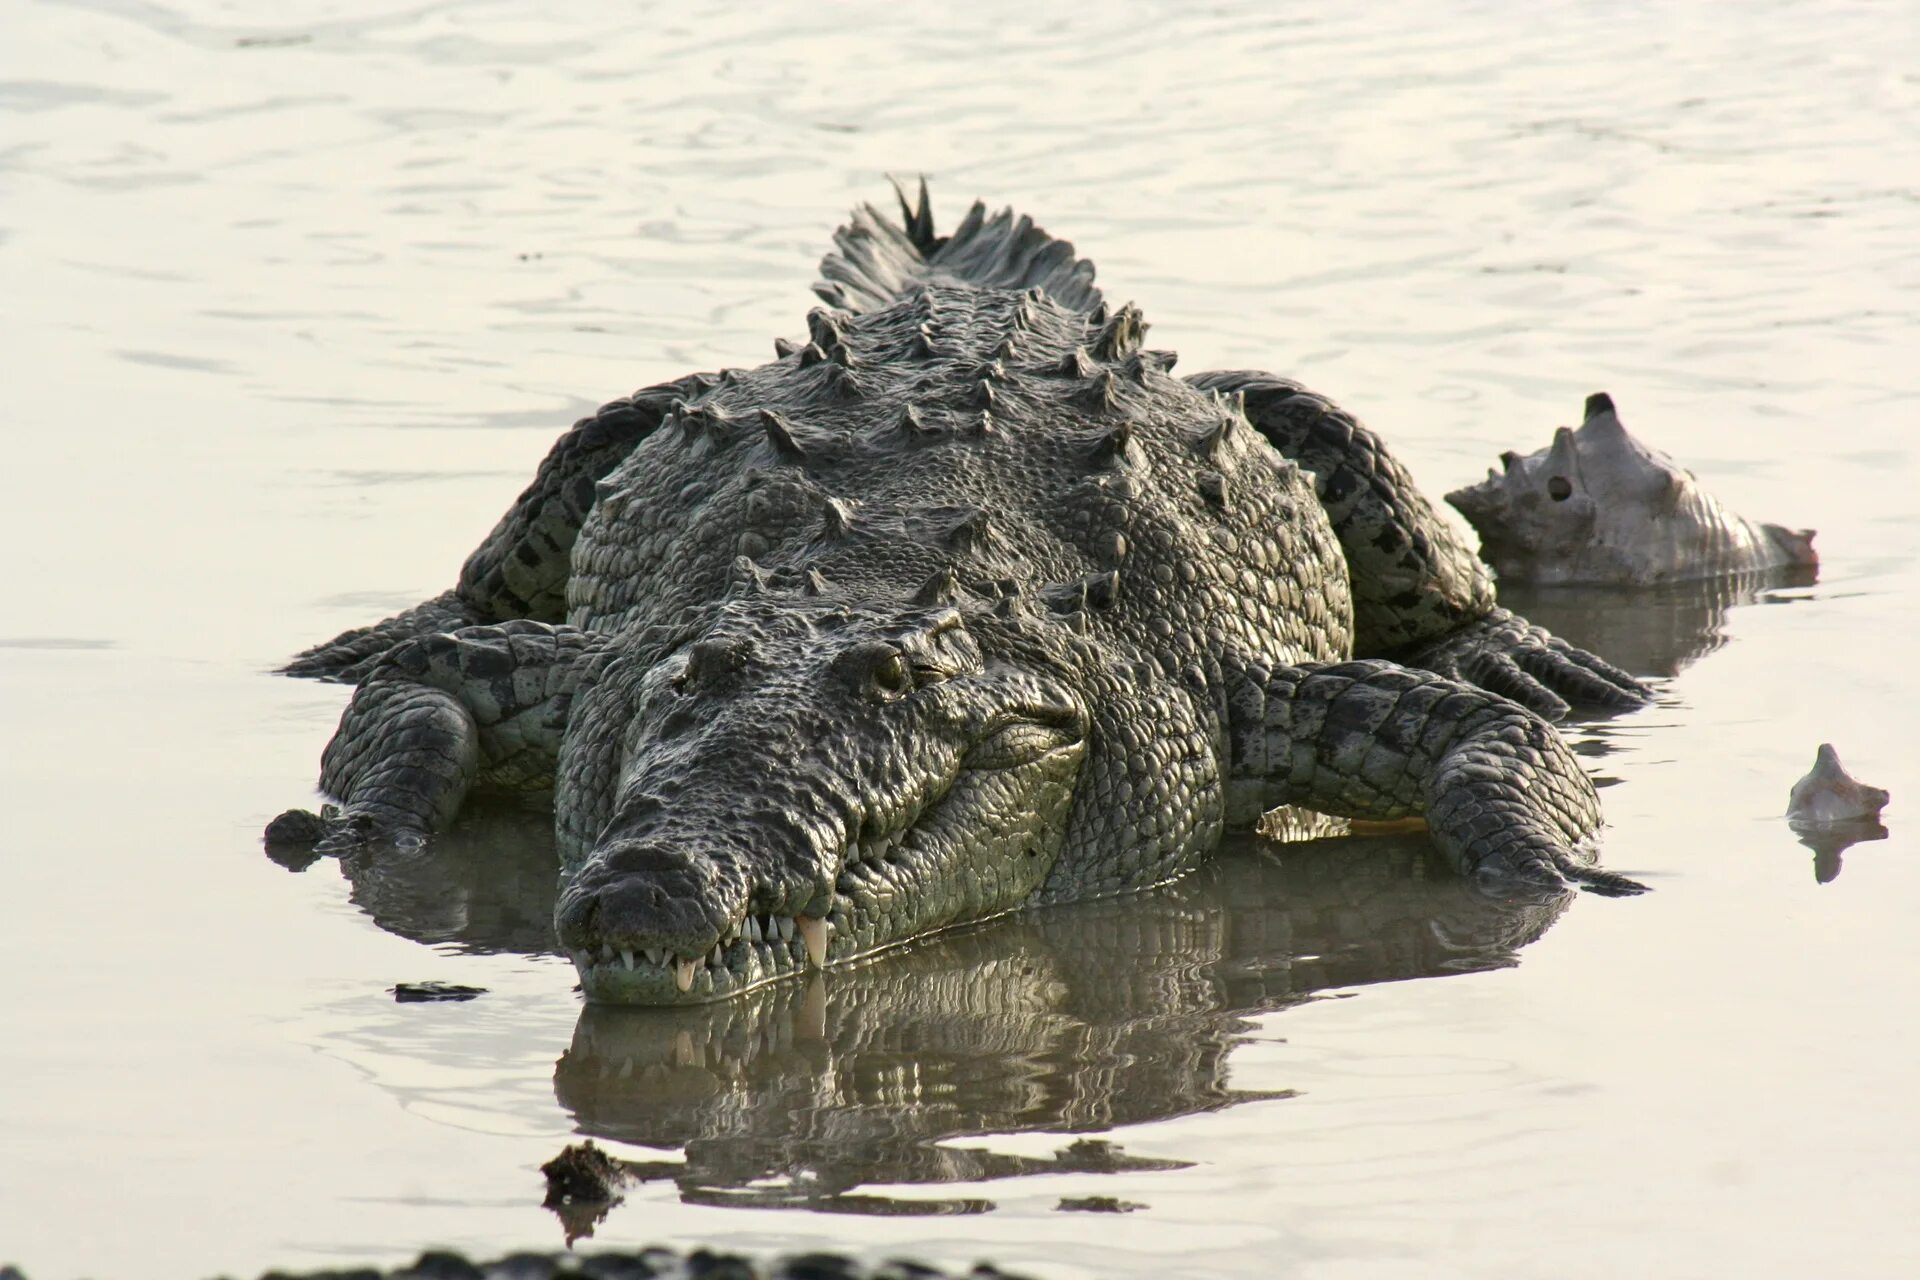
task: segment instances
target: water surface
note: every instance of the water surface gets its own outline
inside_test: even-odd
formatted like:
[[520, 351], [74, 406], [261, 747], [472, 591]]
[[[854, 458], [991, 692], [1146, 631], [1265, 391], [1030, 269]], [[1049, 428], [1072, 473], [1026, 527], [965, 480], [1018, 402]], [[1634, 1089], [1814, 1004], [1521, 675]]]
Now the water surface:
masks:
[[[1920, 470], [1911, 441], [1920, 395], [1920, 23], [1905, 3], [1300, 5], [976, 4], [945, 18], [908, 6], [638, 5], [591, 15], [514, 2], [236, 6], [203, 0], [0, 1], [0, 349], [7, 351], [0, 479], [12, 588], [0, 613], [0, 1256], [44, 1277], [184, 1277], [403, 1258], [429, 1243], [478, 1250], [665, 1241], [993, 1259], [1049, 1277], [1180, 1273], [1310, 1277], [1903, 1275], [1918, 1257], [1919, 855], [1912, 837]], [[345, 692], [267, 675], [286, 653], [443, 589], [562, 426], [603, 399], [691, 369], [759, 360], [802, 327], [815, 260], [848, 205], [883, 194], [885, 172], [926, 172], [948, 223], [976, 196], [1019, 205], [1097, 259], [1110, 297], [1136, 300], [1185, 371], [1251, 365], [1301, 378], [1382, 430], [1434, 494], [1477, 477], [1501, 449], [1534, 450], [1595, 390], [1745, 515], [1820, 530], [1817, 584], [1526, 597], [1530, 613], [1656, 679], [1657, 706], [1568, 729], [1605, 791], [1608, 861], [1658, 892], [1539, 914], [1469, 899], [1404, 838], [1238, 850], [1206, 876], [1132, 901], [1009, 920], [821, 980], [670, 1018], [581, 1012], [569, 966], [546, 952], [550, 852], [537, 818], [494, 812], [420, 860], [280, 867], [258, 850], [262, 820], [304, 798]], [[1884, 840], [1812, 850], [1777, 816], [1820, 741], [1893, 796]], [[585, 1132], [647, 1174], [599, 1223], [563, 1223], [539, 1207], [538, 1164]], [[489, 987], [468, 1004], [397, 1005], [386, 989], [425, 978]], [[1060, 1210], [1092, 1195], [1144, 1206], [1120, 1216]]]

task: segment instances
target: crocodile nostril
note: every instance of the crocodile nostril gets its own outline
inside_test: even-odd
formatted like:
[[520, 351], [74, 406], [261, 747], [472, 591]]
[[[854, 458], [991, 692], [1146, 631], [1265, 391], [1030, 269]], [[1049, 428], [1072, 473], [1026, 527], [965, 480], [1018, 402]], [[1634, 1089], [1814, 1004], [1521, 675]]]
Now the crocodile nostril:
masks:
[[1570, 481], [1564, 477], [1556, 475], [1550, 478], [1547, 485], [1547, 491], [1550, 498], [1557, 503], [1567, 500], [1571, 495], [1573, 491]]

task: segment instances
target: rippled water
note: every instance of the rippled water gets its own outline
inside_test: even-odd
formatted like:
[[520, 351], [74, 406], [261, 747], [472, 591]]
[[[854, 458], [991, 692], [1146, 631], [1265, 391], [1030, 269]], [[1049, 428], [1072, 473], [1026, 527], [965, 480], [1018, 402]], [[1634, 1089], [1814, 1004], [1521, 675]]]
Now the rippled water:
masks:
[[[591, 1224], [594, 1243], [697, 1240], [999, 1261], [1051, 1277], [1161, 1273], [1334, 1277], [1907, 1274], [1920, 1254], [1920, 1108], [1914, 803], [1920, 372], [1920, 22], [1910, 4], [1506, 4], [1103, 6], [640, 6], [592, 17], [514, 3], [297, 5], [0, 2], [1, 503], [12, 587], [0, 619], [0, 1256], [44, 1277], [188, 1276], [404, 1257], [424, 1245], [547, 1247]], [[281, 868], [259, 853], [261, 820], [303, 797], [344, 692], [265, 674], [286, 653], [442, 588], [563, 425], [598, 401], [686, 370], [756, 360], [800, 326], [814, 263], [832, 226], [890, 172], [926, 172], [949, 222], [974, 195], [1027, 210], [1098, 260], [1109, 296], [1136, 299], [1187, 368], [1267, 366], [1333, 395], [1383, 431], [1434, 493], [1476, 477], [1501, 448], [1533, 449], [1603, 386], [1631, 424], [1747, 515], [1820, 529], [1818, 585], [1733, 593], [1553, 594], [1519, 601], [1545, 623], [1660, 679], [1657, 707], [1569, 730], [1606, 789], [1609, 863], [1659, 886], [1636, 901], [1579, 900], [1558, 920], [1514, 917], [1458, 891], [1405, 838], [1243, 849], [1187, 885], [1082, 911], [1016, 918], [823, 981], [668, 1018], [580, 1012], [570, 968], [545, 952], [551, 857], [539, 822], [495, 812], [417, 861]], [[1885, 840], [1814, 852], [1776, 816], [1822, 740], [1894, 797]], [[540, 1208], [537, 1165], [581, 1131], [648, 1175], [603, 1221], [562, 1223]], [[491, 988], [464, 1005], [396, 1005], [386, 988], [427, 977]], [[1089, 1195], [1145, 1206], [1121, 1217], [1059, 1210]]]

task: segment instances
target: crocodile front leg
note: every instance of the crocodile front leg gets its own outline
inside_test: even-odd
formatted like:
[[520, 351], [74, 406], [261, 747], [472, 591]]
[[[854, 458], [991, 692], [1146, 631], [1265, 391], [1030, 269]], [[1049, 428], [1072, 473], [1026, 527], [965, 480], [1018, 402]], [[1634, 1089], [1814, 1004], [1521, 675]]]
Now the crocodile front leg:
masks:
[[595, 500], [595, 486], [655, 430], [677, 400], [693, 400], [715, 385], [712, 375], [696, 374], [638, 391], [606, 405], [562, 435], [539, 466], [535, 478], [465, 563], [455, 588], [381, 622], [348, 631], [295, 657], [282, 670], [285, 674], [357, 684], [391, 648], [420, 635], [523, 618], [552, 623], [564, 619], [572, 547]]
[[309, 845], [330, 854], [377, 841], [415, 847], [450, 823], [472, 787], [529, 794], [551, 790], [561, 740], [575, 696], [587, 675], [591, 658], [609, 644], [607, 636], [524, 620], [407, 640], [381, 658], [355, 692], [323, 757], [320, 789], [341, 802], [316, 815], [304, 810], [288, 810], [269, 824], [264, 835], [269, 844]]
[[1638, 893], [1646, 886], [1594, 867], [1590, 840], [1602, 822], [1593, 786], [1556, 730], [1532, 713], [1472, 685], [1379, 661], [1250, 670], [1232, 698], [1233, 815], [1242, 825], [1260, 810], [1288, 803], [1340, 816], [1382, 820], [1424, 816], [1438, 850], [1463, 874], [1492, 889], [1519, 887], [1561, 889], [1576, 885], [1611, 894]]

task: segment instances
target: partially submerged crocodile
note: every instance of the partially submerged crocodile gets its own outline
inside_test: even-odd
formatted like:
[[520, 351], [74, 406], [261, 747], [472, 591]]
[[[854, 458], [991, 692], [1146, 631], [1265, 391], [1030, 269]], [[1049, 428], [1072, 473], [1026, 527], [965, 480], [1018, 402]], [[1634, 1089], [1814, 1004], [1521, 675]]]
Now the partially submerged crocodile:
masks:
[[1505, 582], [1634, 585], [1817, 566], [1812, 530], [1749, 521], [1720, 504], [1689, 471], [1628, 433], [1607, 393], [1589, 395], [1580, 429], [1557, 428], [1550, 445], [1525, 457], [1510, 451], [1500, 454], [1501, 470], [1446, 496], [1481, 536], [1481, 550]]
[[1435, 844], [1457, 870], [1505, 892], [1641, 888], [1590, 864], [1600, 812], [1592, 785], [1543, 715], [1645, 700], [1634, 679], [1497, 607], [1490, 573], [1436, 514], [1369, 429], [1297, 384], [1256, 372], [1170, 376], [1173, 354], [1144, 348], [1140, 311], [1104, 303], [1090, 265], [1025, 219], [975, 208], [950, 237], [936, 236], [924, 188], [897, 226], [866, 208], [836, 234], [805, 343], [780, 343], [774, 363], [664, 383], [608, 405], [565, 435], [448, 594], [301, 655], [288, 670], [360, 683], [324, 756], [321, 786], [340, 806], [276, 818], [267, 839], [337, 850], [371, 842], [418, 843], [446, 825], [473, 787], [552, 792], [565, 879], [556, 927], [593, 1001], [701, 1002], [1023, 905], [1117, 894], [1172, 879], [1280, 804], [1375, 820], [1424, 815]]

